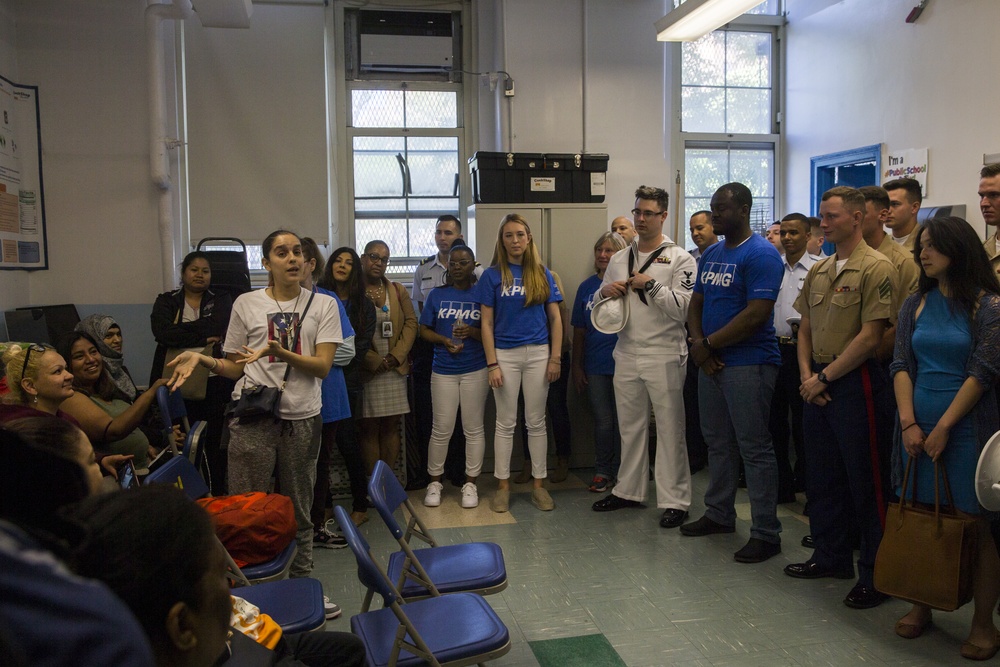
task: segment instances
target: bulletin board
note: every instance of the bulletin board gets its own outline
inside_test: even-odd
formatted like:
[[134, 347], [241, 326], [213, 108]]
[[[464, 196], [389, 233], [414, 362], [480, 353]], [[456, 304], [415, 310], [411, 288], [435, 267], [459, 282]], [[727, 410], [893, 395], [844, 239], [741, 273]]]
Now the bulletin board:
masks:
[[40, 120], [37, 86], [26, 86], [13, 83], [0, 75], [0, 269], [15, 270], [48, 269], [47, 246], [42, 178]]

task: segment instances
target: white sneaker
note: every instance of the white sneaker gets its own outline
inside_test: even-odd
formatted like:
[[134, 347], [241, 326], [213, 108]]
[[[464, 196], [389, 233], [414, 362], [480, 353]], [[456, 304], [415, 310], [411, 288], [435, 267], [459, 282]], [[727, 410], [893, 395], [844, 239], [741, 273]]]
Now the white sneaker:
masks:
[[340, 616], [342, 612], [341, 608], [336, 604], [330, 601], [329, 597], [324, 596], [324, 612], [326, 620], [331, 620]]
[[479, 503], [477, 485], [471, 482], [466, 482], [461, 489], [462, 495], [461, 506], [464, 508], [473, 508], [477, 507]]
[[428, 484], [423, 504], [428, 507], [438, 507], [441, 503], [441, 497], [443, 486], [440, 482], [435, 482], [433, 481]]

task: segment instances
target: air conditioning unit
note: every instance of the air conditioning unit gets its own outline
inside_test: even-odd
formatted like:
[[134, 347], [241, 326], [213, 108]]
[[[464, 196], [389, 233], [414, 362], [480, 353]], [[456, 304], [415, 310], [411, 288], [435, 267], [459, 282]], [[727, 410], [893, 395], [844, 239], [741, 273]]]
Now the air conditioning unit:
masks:
[[358, 10], [345, 14], [346, 22], [345, 37], [347, 53], [347, 67], [349, 78], [396, 78], [392, 76], [419, 74], [451, 77], [454, 70], [460, 70], [461, 45], [459, 14], [450, 12], [433, 12]]

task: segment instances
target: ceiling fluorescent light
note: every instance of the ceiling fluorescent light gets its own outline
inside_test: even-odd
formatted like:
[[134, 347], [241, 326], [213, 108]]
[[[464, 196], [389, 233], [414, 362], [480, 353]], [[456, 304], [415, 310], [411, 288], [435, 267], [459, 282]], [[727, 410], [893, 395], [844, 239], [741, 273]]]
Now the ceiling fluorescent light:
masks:
[[759, 4], [762, 0], [686, 0], [655, 23], [658, 41], [694, 41], [728, 23]]

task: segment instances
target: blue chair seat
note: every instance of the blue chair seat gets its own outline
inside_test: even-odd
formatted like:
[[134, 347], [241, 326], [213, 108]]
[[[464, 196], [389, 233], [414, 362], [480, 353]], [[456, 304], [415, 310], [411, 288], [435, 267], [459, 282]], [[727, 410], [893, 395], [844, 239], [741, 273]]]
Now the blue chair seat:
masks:
[[318, 580], [311, 578], [297, 578], [232, 589], [232, 594], [245, 599], [259, 608], [268, 615], [288, 634], [309, 631], [322, 627], [325, 621], [322, 584]]
[[[456, 545], [449, 545], [413, 550], [440, 594], [473, 591], [487, 594], [497, 588], [501, 590], [506, 586], [507, 576], [501, 547], [494, 543], [468, 543]], [[387, 571], [389, 579], [394, 583], [398, 582], [406, 555], [403, 551], [396, 551], [389, 556]], [[430, 596], [430, 591], [407, 577], [400, 592], [405, 599]]]
[[[509, 632], [483, 597], [470, 593], [457, 593], [448, 596], [415, 601], [402, 605], [402, 609], [440, 663], [465, 659], [472, 655], [481, 656], [480, 663], [509, 651], [510, 640]], [[368, 664], [374, 667], [388, 665], [391, 651], [400, 622], [391, 607], [352, 616], [350, 629], [364, 642], [367, 652]], [[399, 653], [398, 666], [426, 665], [426, 661], [404, 650]]]
[[296, 541], [293, 539], [290, 543], [280, 554], [270, 561], [260, 564], [248, 565], [240, 569], [246, 578], [252, 581], [266, 581], [282, 578], [289, 568], [297, 547]]

